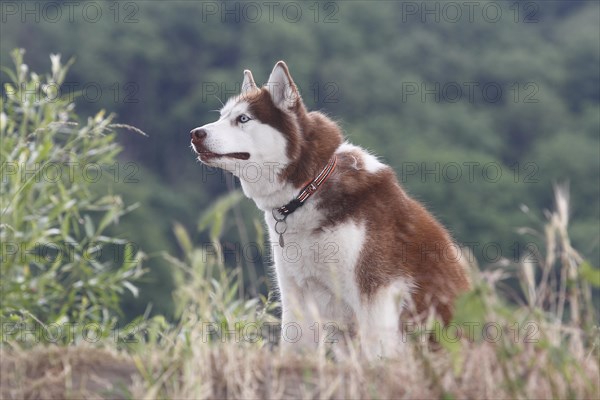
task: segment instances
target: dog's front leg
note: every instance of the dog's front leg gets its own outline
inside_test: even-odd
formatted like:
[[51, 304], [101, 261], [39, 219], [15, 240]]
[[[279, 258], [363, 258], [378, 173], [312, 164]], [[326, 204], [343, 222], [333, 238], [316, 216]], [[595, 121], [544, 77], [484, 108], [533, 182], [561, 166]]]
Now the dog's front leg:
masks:
[[279, 280], [281, 301], [282, 305], [282, 319], [281, 336], [280, 340], [282, 351], [287, 352], [314, 352], [319, 344], [318, 335], [315, 331], [317, 321], [311, 311], [314, 308], [302, 289], [291, 279], [280, 278]]

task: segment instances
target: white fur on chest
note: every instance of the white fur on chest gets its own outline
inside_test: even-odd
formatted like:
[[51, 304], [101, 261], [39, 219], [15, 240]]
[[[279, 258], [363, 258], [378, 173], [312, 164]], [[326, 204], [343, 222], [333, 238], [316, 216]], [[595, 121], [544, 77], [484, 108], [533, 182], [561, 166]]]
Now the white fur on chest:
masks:
[[298, 305], [288, 304], [293, 308], [315, 307], [319, 315], [313, 315], [313, 318], [328, 318], [343, 323], [348, 323], [352, 313], [360, 301], [360, 296], [355, 273], [361, 250], [365, 241], [365, 225], [349, 221], [327, 228], [320, 228], [322, 217], [312, 204], [308, 204], [287, 218], [287, 229], [284, 235], [285, 247], [278, 246], [278, 235], [274, 230], [275, 222], [271, 214], [265, 214], [271, 240], [273, 244], [273, 260], [277, 275], [281, 296], [284, 303], [298, 302]]

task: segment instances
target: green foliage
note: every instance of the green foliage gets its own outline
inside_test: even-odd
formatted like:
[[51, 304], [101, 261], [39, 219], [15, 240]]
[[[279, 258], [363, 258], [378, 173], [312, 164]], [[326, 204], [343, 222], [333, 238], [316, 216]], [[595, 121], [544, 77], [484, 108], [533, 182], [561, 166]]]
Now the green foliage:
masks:
[[[153, 134], [141, 147], [135, 135], [119, 137], [128, 158], [140, 161], [141, 185], [125, 185], [118, 189], [127, 203], [145, 199], [145, 205], [132, 215], [127, 228], [152, 221], [153, 229], [129, 230], [132, 239], [155, 251], [175, 251], [177, 245], [171, 234], [172, 220], [182, 221], [191, 232], [199, 214], [227, 189], [222, 174], [207, 174], [187, 149], [189, 129], [215, 120], [214, 110], [237, 89], [243, 68], [251, 68], [259, 84], [266, 79], [275, 61], [285, 58], [309, 108], [324, 111], [339, 121], [352, 142], [367, 147], [395, 168], [400, 177], [407, 163], [434, 163], [495, 162], [502, 168], [502, 180], [493, 183], [481, 177], [480, 169], [472, 182], [468, 180], [466, 167], [459, 181], [414, 175], [402, 182], [407, 190], [429, 206], [460, 242], [498, 243], [509, 258], [516, 228], [529, 221], [518, 208], [523, 204], [536, 211], [552, 208], [551, 183], [569, 179], [573, 196], [572, 240], [593, 265], [600, 265], [598, 149], [600, 79], [596, 71], [600, 59], [598, 2], [479, 2], [470, 21], [468, 7], [461, 4], [462, 17], [458, 22], [449, 21], [446, 14], [408, 14], [406, 6], [446, 8], [442, 1], [428, 7], [426, 2], [379, 2], [375, 8], [369, 1], [295, 3], [304, 11], [298, 23], [284, 20], [282, 13], [286, 1], [277, 6], [271, 23], [267, 6], [260, 4], [263, 13], [257, 22], [249, 22], [241, 12], [207, 14], [207, 2], [143, 2], [122, 5], [120, 19], [114, 20], [114, 8], [105, 7], [103, 17], [96, 24], [82, 21], [78, 12], [74, 22], [68, 21], [66, 7], [60, 20], [22, 23], [20, 15], [8, 15], [3, 27], [0, 54], [6, 58], [14, 46], [29, 48], [31, 65], [44, 65], [48, 50], [78, 57], [69, 78], [80, 89], [87, 84], [98, 84], [103, 94], [97, 101], [81, 96], [77, 101], [79, 115], [95, 115], [98, 106], [115, 111], [122, 119]], [[164, 292], [154, 309], [168, 314], [168, 269], [153, 259], [141, 297], [147, 302], [153, 293]], [[422, 85], [429, 89], [455, 83], [463, 90], [456, 102], [432, 94], [422, 98]], [[497, 101], [486, 101], [481, 90], [488, 83], [500, 85], [503, 96]], [[489, 5], [488, 10], [501, 9], [502, 18], [496, 22], [486, 21], [481, 11]], [[240, 11], [244, 2], [219, 3], [215, 6]], [[420, 93], [406, 97], [406, 85], [416, 85]], [[225, 241], [238, 239], [234, 230], [223, 233]], [[477, 83], [472, 97], [468, 94], [467, 82]], [[334, 20], [326, 24], [323, 19], [335, 9]], [[474, 252], [480, 262], [490, 261], [479, 251]], [[534, 21], [523, 21], [528, 13], [535, 12]], [[123, 23], [130, 11], [135, 22]], [[245, 225], [251, 226], [253, 217], [245, 217]], [[315, 4], [320, 13], [315, 23]], [[136, 312], [146, 307], [137, 303]], [[193, 240], [211, 240], [202, 236]]]
[[[233, 206], [241, 200], [243, 196], [241, 192], [235, 191], [219, 199], [206, 211], [202, 215], [198, 224], [198, 228], [201, 232], [211, 225], [210, 234], [210, 238], [213, 243], [217, 242], [223, 231], [223, 226], [225, 215]], [[179, 240], [180, 244], [181, 240]]]
[[581, 273], [582, 278], [586, 280], [590, 285], [596, 288], [600, 288], [600, 269], [593, 266], [587, 262], [585, 262], [580, 265]]
[[234, 268], [226, 268], [224, 254], [220, 241], [226, 215], [231, 208], [243, 198], [241, 192], [235, 191], [217, 200], [214, 205], [201, 216], [199, 226], [200, 231], [206, 230], [210, 232], [211, 244], [198, 247], [194, 246], [189, 235], [183, 226], [177, 222], [174, 226], [174, 233], [185, 255], [183, 260], [177, 259], [168, 254], [163, 255], [172, 267], [176, 278], [177, 288], [174, 294], [177, 307], [177, 315], [187, 329], [192, 329], [194, 325], [204, 322], [218, 325], [217, 337], [221, 338], [220, 333], [243, 328], [245, 323], [260, 321], [276, 321], [269, 313], [277, 307], [277, 303], [262, 295], [256, 298], [245, 299], [244, 282], [241, 265]]
[[[1, 148], [2, 165], [0, 238], [1, 244], [1, 320], [16, 327], [15, 332], [23, 332], [24, 325], [38, 334], [27, 339], [35, 341], [51, 340], [46, 330], [49, 325], [65, 327], [73, 325], [75, 337], [63, 336], [60, 341], [79, 340], [83, 324], [93, 323], [106, 334], [120, 312], [119, 302], [124, 291], [138, 294], [133, 282], [142, 275], [141, 262], [144, 254], [129, 240], [107, 235], [106, 230], [136, 206], [125, 206], [119, 196], [95, 191], [92, 184], [102, 169], [113, 164], [120, 147], [115, 141], [113, 117], [101, 111], [83, 123], [78, 122], [71, 100], [60, 97], [58, 89], [64, 81], [70, 62], [62, 66], [59, 55], [51, 55], [52, 73], [44, 76], [29, 71], [23, 60], [24, 50], [16, 49], [12, 54], [15, 70], [2, 68], [12, 81], [5, 84], [2, 105]], [[3, 335], [13, 330], [3, 330]]]

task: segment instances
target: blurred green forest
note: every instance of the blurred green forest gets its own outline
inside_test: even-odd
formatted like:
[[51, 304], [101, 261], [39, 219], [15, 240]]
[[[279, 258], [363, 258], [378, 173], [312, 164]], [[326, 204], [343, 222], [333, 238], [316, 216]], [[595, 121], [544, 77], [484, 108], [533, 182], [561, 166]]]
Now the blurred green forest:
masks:
[[[159, 252], [180, 252], [172, 230], [177, 221], [190, 231], [196, 232], [200, 215], [219, 197], [238, 185], [233, 179], [199, 165], [189, 148], [189, 130], [217, 119], [214, 110], [240, 87], [243, 68], [251, 69], [257, 81], [264, 82], [276, 60], [286, 60], [309, 108], [322, 110], [340, 122], [349, 140], [374, 152], [394, 168], [407, 191], [427, 205], [459, 241], [471, 247], [482, 265], [500, 261], [494, 249], [501, 249], [503, 257], [513, 258], [527, 242], [539, 242], [537, 237], [516, 234], [520, 227], [545, 218], [541, 211], [553, 206], [552, 182], [570, 181], [572, 242], [595, 265], [599, 265], [600, 213], [600, 4], [595, 1], [476, 1], [467, 6], [462, 2], [375, 2], [359, 1], [297, 2], [93, 1], [74, 4], [70, 2], [3, 2], [0, 49], [1, 65], [10, 65], [9, 51], [18, 46], [27, 49], [26, 60], [32, 70], [47, 70], [50, 52], [76, 59], [62, 88], [62, 95], [78, 92], [76, 103], [78, 115], [90, 115], [102, 107], [117, 113], [119, 122], [137, 126], [150, 136], [120, 135], [123, 149], [114, 179], [94, 186], [97, 191], [119, 193], [127, 203], [140, 202], [140, 206], [123, 219], [114, 234], [137, 243], [150, 256], [139, 299], [126, 298], [124, 306], [128, 316], [140, 315], [151, 302], [153, 312], [173, 316], [173, 275]], [[261, 277], [269, 254], [254, 261], [239, 255], [240, 237], [256, 235], [253, 226], [263, 218], [247, 199], [236, 206], [235, 215], [246, 224], [227, 219], [223, 247], [230, 256], [229, 263], [257, 267]], [[207, 234], [197, 232], [193, 242], [211, 244]], [[266, 293], [266, 280], [256, 289]]]

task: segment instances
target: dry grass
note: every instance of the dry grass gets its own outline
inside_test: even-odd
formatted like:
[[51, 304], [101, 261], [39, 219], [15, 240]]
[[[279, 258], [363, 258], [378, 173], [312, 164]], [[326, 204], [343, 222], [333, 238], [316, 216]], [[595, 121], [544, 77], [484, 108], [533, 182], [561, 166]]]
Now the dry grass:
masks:
[[[401, 360], [388, 360], [369, 365], [352, 358], [337, 362], [322, 356], [283, 355], [276, 351], [231, 343], [164, 349], [133, 356], [120, 355], [111, 350], [86, 347], [57, 348], [42, 348], [26, 351], [2, 351], [2, 399], [32, 398], [176, 398], [199, 399], [229, 398], [244, 399], [332, 398], [359, 399], [392, 398], [396, 399], [431, 398], [600, 398], [598, 379], [599, 373], [597, 358], [587, 354], [571, 354], [576, 361], [565, 372], [552, 367], [552, 352], [536, 349], [534, 345], [521, 346], [521, 353], [510, 359], [511, 371], [505, 371], [496, 346], [490, 343], [463, 344], [462, 353], [464, 358], [460, 369], [456, 367], [447, 353], [435, 352], [416, 346]], [[520, 384], [517, 388], [511, 387], [507, 374]]]
[[512, 360], [510, 376], [520, 380], [522, 387], [511, 388], [496, 349], [489, 342], [466, 346], [463, 350], [464, 363], [458, 372], [447, 355], [424, 352], [409, 355], [401, 360], [388, 360], [369, 365], [357, 360], [334, 361], [319, 357], [284, 356], [261, 350], [242, 349], [234, 345], [224, 345], [216, 347], [197, 348], [193, 355], [169, 376], [163, 376], [150, 388], [141, 386], [133, 390], [134, 397], [154, 398], [158, 395], [174, 398], [236, 398], [240, 399], [257, 398], [281, 399], [288, 398], [342, 398], [346, 399], [403, 398], [516, 398], [597, 398], [600, 394], [598, 384], [598, 363], [590, 358], [580, 358], [580, 370], [574, 368], [565, 372], [574, 377], [570, 381], [560, 373], [548, 374], [549, 353], [537, 350], [530, 346]]
[[80, 398], [98, 399], [105, 398], [126, 398], [129, 386], [133, 383], [132, 377], [138, 374], [137, 369], [130, 357], [107, 348], [103, 349], [92, 348], [87, 346], [67, 347], [40, 347], [24, 350], [1, 348], [0, 371], [1, 393], [2, 399], [57, 399]]

